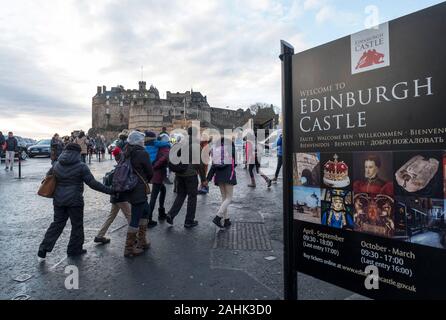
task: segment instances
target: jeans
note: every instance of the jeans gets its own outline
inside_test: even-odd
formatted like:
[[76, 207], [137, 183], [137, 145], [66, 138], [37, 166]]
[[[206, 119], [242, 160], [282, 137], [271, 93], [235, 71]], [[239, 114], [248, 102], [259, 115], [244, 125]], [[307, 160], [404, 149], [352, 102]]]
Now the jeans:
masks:
[[176, 176], [177, 186], [177, 194], [174, 202], [168, 214], [173, 218], [178, 214], [181, 209], [186, 197], [188, 198], [187, 205], [187, 210], [185, 222], [193, 222], [195, 218], [196, 209], [197, 201], [198, 178], [196, 175], [183, 177], [184, 176]]
[[6, 151], [5, 154], [5, 164], [7, 169], [9, 167], [11, 169], [13, 168], [14, 162], [15, 152], [13, 151]]
[[222, 202], [220, 207], [216, 215], [224, 219], [228, 219], [228, 207], [232, 201], [234, 185], [222, 183], [223, 184], [219, 184], [220, 191], [222, 196]]
[[255, 167], [258, 174], [259, 172], [259, 166], [256, 164], [249, 164], [248, 166], [249, 174], [251, 178], [254, 178], [254, 174], [253, 171]]
[[48, 252], [52, 251], [58, 239], [63, 231], [68, 219], [70, 219], [72, 228], [69, 242], [67, 250], [67, 254], [79, 252], [82, 248], [84, 241], [83, 213], [84, 207], [62, 207], [54, 206], [54, 220], [49, 227], [39, 248]]
[[141, 218], [142, 219], [148, 219], [149, 207], [149, 205], [146, 200], [145, 202], [137, 204], [132, 204], [131, 207], [131, 217], [129, 226], [129, 230], [132, 231], [136, 231], [139, 227]]
[[131, 214], [131, 208], [129, 203], [127, 202], [119, 202], [117, 203], [113, 203], [109, 214], [97, 235], [97, 237], [101, 238], [104, 237], [111, 224], [112, 224], [120, 210], [122, 211], [127, 221], [130, 222]]
[[275, 173], [275, 179], [277, 180], [279, 173], [283, 163], [282, 156], [278, 156], [278, 160], [277, 167]]
[[153, 184], [152, 186], [152, 190], [150, 199], [149, 208], [149, 212], [148, 216], [149, 220], [152, 220], [154, 208], [159, 194], [159, 208], [164, 208], [165, 199], [166, 195], [166, 188], [164, 184]]
[[88, 155], [84, 154], [81, 154], [81, 161], [84, 163], [86, 163], [86, 156]]

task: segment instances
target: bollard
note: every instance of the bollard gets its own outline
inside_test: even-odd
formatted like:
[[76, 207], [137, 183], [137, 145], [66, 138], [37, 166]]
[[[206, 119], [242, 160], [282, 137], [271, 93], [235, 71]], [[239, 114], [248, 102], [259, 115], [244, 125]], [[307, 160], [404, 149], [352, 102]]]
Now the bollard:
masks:
[[19, 179], [21, 179], [21, 155], [19, 154], [18, 160], [19, 174]]

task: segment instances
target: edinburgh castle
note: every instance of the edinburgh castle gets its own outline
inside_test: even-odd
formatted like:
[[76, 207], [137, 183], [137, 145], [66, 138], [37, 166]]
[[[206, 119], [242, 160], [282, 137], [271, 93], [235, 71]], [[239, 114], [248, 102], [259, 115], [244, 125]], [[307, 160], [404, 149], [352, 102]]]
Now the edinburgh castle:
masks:
[[199, 92], [191, 91], [173, 93], [167, 90], [165, 99], [161, 99], [158, 91], [153, 85], [147, 90], [145, 81], [139, 81], [139, 89], [125, 89], [120, 85], [107, 90], [106, 86], [98, 86], [96, 94], [92, 99], [92, 128], [88, 133], [92, 135], [97, 133], [105, 135], [108, 141], [114, 139], [122, 129], [138, 130], [151, 130], [159, 132], [164, 126], [169, 130], [183, 126], [193, 120], [199, 120], [202, 128], [227, 129], [232, 129], [244, 125], [251, 119], [258, 127], [271, 128], [278, 123], [278, 117], [274, 112], [273, 108], [264, 109], [254, 115], [248, 110], [239, 109], [235, 110], [210, 107], [206, 97]]

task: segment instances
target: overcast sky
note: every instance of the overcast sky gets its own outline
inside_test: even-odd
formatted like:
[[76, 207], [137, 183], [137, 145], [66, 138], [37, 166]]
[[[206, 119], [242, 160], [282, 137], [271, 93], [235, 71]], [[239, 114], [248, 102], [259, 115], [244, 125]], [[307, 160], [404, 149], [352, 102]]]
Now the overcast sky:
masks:
[[246, 107], [255, 102], [266, 102], [280, 106], [280, 78], [279, 39], [285, 39], [300, 51], [364, 29], [364, 22], [367, 17], [365, 7], [376, 4], [382, 22], [434, 5], [443, 1], [423, 0], [368, 1], [358, 0], [292, 0], [288, 1], [260, 0], [235, 1], [189, 0], [154, 1], [144, 0], [56, 0], [0, 0], [0, 130], [4, 133], [12, 129], [18, 135], [37, 138], [49, 137], [55, 132], [65, 135], [76, 129], [88, 130], [91, 126], [91, 98], [95, 94], [97, 85], [115, 86], [120, 84], [127, 88], [137, 88], [137, 83], [141, 78], [141, 66], [144, 66], [144, 80], [158, 88], [163, 99], [166, 91], [186, 91], [192, 88], [208, 96], [208, 101], [212, 107]]

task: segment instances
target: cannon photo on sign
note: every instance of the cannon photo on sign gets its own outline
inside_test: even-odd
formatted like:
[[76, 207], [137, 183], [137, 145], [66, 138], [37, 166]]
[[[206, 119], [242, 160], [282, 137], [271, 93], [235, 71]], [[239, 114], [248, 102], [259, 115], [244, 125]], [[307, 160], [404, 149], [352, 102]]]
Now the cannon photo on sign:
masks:
[[294, 198], [293, 205], [294, 219], [319, 224], [321, 223], [321, 191], [319, 188], [299, 186], [294, 186], [293, 189]]

